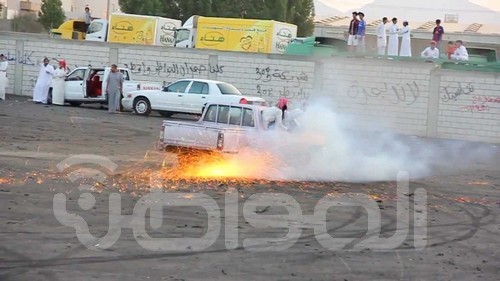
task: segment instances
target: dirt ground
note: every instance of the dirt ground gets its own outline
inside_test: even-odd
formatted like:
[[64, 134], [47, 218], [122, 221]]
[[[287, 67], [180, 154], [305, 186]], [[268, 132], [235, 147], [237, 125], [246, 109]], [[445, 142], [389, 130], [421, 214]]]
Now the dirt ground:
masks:
[[[190, 280], [498, 280], [500, 270], [500, 149], [488, 160], [476, 162], [445, 173], [436, 172], [428, 178], [410, 181], [409, 191], [397, 195], [396, 182], [346, 183], [278, 182], [249, 181], [245, 182], [206, 182], [172, 181], [159, 183], [170, 192], [179, 192], [190, 198], [196, 194], [206, 194], [218, 204], [210, 211], [198, 207], [164, 207], [161, 227], [146, 226], [147, 234], [134, 235], [132, 222], [122, 229], [117, 242], [108, 247], [100, 244], [98, 237], [107, 237], [112, 194], [121, 194], [120, 216], [137, 215], [136, 208], [148, 194], [151, 182], [145, 179], [143, 171], [153, 171], [161, 166], [164, 154], [155, 148], [162, 120], [159, 116], [142, 117], [129, 113], [111, 115], [97, 106], [86, 106], [78, 108], [36, 105], [22, 97], [8, 96], [7, 101], [0, 101], [0, 242], [0, 280], [167, 280], [171, 281]], [[322, 198], [345, 199], [345, 194], [363, 194], [374, 199], [381, 214], [381, 238], [388, 239], [403, 229], [409, 229], [403, 240], [390, 249], [382, 250], [375, 245], [359, 247], [367, 238], [368, 215], [365, 208], [345, 205], [328, 209], [323, 221], [305, 222]], [[102, 156], [117, 164], [116, 172], [91, 191], [96, 203], [82, 211], [80, 182], [58, 164], [72, 155]], [[168, 238], [199, 238], [208, 233], [208, 211], [220, 213], [220, 234], [209, 247], [198, 250], [188, 244], [169, 242], [163, 243], [169, 248], [176, 246], [182, 250], [157, 250], [141, 247], [140, 240], [147, 236], [157, 239]], [[85, 232], [63, 225], [57, 218], [54, 210], [56, 193], [66, 197], [66, 210], [85, 219], [91, 234], [97, 237], [85, 247], [76, 236]], [[250, 200], [252, 195], [265, 192], [287, 194], [301, 205], [302, 219], [290, 218], [285, 226], [278, 223], [287, 214], [285, 200], [281, 206]], [[244, 203], [255, 202], [254, 215], [269, 216], [270, 226], [262, 227], [243, 216]], [[339, 247], [326, 248], [321, 242], [325, 234], [337, 238], [353, 238]], [[249, 238], [282, 239], [257, 245], [244, 244]], [[286, 225], [302, 231], [298, 238], [287, 237]], [[234, 188], [238, 200], [230, 206], [225, 195]], [[408, 217], [408, 226], [399, 224], [399, 215]], [[324, 231], [315, 231], [317, 224], [324, 223]], [[151, 211], [145, 217], [153, 219]], [[420, 196], [425, 189], [426, 198]]]

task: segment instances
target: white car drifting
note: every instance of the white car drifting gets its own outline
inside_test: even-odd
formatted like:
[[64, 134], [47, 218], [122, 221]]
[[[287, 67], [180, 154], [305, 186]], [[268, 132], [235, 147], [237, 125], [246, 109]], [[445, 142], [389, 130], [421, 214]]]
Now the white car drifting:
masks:
[[223, 102], [231, 104], [243, 104], [266, 105], [266, 101], [260, 97], [252, 96], [244, 96], [236, 87], [231, 84], [219, 81], [200, 79], [180, 79], [168, 85], [161, 90], [144, 90], [129, 92], [122, 100], [122, 105], [125, 110], [132, 110], [141, 115], [149, 115], [153, 110], [158, 112], [165, 117], [169, 117], [176, 113], [202, 114], [206, 103]]

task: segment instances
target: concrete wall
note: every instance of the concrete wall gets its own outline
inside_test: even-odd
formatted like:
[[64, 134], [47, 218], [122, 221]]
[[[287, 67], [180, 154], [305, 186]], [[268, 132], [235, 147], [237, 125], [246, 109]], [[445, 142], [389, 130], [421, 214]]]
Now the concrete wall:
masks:
[[38, 72], [36, 63], [46, 56], [55, 60], [65, 58], [70, 68], [89, 65], [100, 66], [116, 63], [131, 69], [135, 80], [162, 82], [169, 82], [181, 78], [193, 77], [221, 80], [235, 84], [246, 94], [260, 96], [272, 102], [283, 96], [290, 98], [293, 103], [301, 103], [310, 97], [325, 96], [332, 98], [332, 106], [339, 112], [351, 114], [360, 120], [362, 125], [371, 127], [375, 124], [389, 128], [398, 133], [422, 136], [500, 143], [500, 73], [487, 73], [441, 70], [431, 63], [394, 61], [385, 59], [333, 58], [314, 61], [308, 58], [268, 55], [152, 47], [58, 40], [38, 36], [21, 36], [14, 34], [0, 34], [1, 53], [7, 54], [10, 60], [8, 93], [31, 95]]

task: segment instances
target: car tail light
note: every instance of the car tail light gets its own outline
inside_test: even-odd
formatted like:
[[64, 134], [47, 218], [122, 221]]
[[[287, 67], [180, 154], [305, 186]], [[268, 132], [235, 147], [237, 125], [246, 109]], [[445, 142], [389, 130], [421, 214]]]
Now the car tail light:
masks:
[[223, 133], [218, 132], [220, 133], [218, 133], [217, 144], [217, 150], [222, 150], [224, 145], [224, 137]]
[[132, 96], [132, 94], [127, 94], [127, 98], [131, 98]]
[[248, 104], [248, 102], [245, 98], [241, 98], [239, 103], [242, 104]]

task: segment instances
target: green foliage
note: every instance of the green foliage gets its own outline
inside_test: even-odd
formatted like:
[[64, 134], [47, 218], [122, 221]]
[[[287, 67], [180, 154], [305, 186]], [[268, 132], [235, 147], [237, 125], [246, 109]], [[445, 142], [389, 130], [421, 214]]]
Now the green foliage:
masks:
[[123, 12], [133, 14], [153, 15], [179, 19], [184, 22], [193, 15], [221, 17], [243, 18], [264, 19], [288, 22], [298, 25], [298, 32], [299, 36], [310, 36], [313, 32], [314, 0], [161, 0], [120, 0], [119, 2]]
[[63, 23], [65, 19], [65, 14], [62, 8], [62, 4], [61, 0], [42, 0], [41, 9], [39, 13], [39, 22], [48, 30], [59, 27]]
[[144, 15], [163, 16], [164, 1], [158, 0], [119, 0], [119, 4], [121, 8], [121, 10], [127, 13], [132, 14]]

